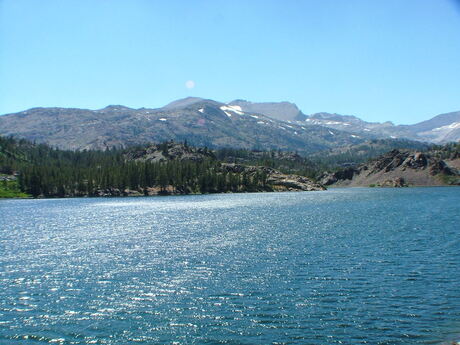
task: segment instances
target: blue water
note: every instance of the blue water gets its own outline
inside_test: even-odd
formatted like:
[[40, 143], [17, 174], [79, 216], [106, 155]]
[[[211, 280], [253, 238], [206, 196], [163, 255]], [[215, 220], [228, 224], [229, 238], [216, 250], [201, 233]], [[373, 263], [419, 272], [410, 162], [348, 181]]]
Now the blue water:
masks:
[[0, 200], [0, 344], [267, 344], [450, 344], [460, 333], [460, 188], [372, 189], [338, 189], [322, 192], [213, 195], [173, 197], [33, 200]]

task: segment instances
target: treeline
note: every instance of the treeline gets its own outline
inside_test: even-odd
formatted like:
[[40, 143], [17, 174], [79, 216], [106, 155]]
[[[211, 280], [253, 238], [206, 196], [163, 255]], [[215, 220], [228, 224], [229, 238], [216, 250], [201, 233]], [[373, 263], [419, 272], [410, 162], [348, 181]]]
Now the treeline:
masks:
[[266, 184], [266, 176], [250, 176], [246, 174], [227, 173], [221, 170], [218, 162], [214, 161], [192, 162], [170, 161], [161, 163], [139, 162], [123, 162], [119, 164], [102, 164], [96, 163], [85, 166], [76, 164], [61, 164], [57, 166], [35, 166], [23, 168], [19, 176], [19, 185], [21, 190], [35, 197], [41, 195], [47, 197], [56, 196], [60, 197], [71, 196], [81, 196], [122, 195], [127, 190], [140, 192], [146, 195], [153, 194], [175, 194], [237, 192], [265, 190]]
[[[197, 193], [214, 193], [271, 190], [267, 183], [267, 176], [263, 172], [254, 174], [228, 172], [221, 168], [221, 163], [212, 157], [205, 157], [198, 161], [171, 160], [164, 162], [157, 162], [126, 160], [127, 149], [112, 149], [104, 151], [83, 151], [79, 152], [58, 150], [45, 145], [34, 145], [26, 141], [0, 137], [0, 173], [7, 174], [16, 173], [19, 187], [21, 191], [35, 197], [41, 196], [49, 197], [119, 195], [134, 191], [145, 194], [163, 194], [176, 193], [180, 194]], [[157, 146], [165, 148], [165, 143]]]

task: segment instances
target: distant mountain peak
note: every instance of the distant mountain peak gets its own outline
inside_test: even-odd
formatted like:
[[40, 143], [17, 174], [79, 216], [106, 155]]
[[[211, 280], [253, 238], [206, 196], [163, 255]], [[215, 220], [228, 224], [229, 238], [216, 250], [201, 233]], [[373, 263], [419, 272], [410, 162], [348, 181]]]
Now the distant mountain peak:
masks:
[[286, 101], [276, 102], [252, 102], [240, 99], [236, 99], [228, 103], [228, 105], [233, 106], [238, 106], [245, 112], [249, 112], [262, 114], [271, 118], [283, 121], [293, 121], [305, 118], [305, 116], [299, 109], [296, 104]]
[[190, 97], [192, 96], [176, 100], [169, 103], [163, 107], [161, 108], [168, 110], [182, 108], [192, 105], [199, 102], [205, 101], [205, 99], [204, 98], [196, 97]]
[[353, 115], [343, 115], [335, 113], [321, 112], [320, 112], [312, 114], [307, 117], [313, 119], [333, 119], [340, 120], [342, 121], [346, 119], [351, 120], [356, 120], [363, 121], [357, 117]]
[[109, 105], [104, 108], [100, 109], [103, 110], [108, 110], [112, 111], [123, 110], [134, 110], [131, 108], [127, 107], [123, 105]]

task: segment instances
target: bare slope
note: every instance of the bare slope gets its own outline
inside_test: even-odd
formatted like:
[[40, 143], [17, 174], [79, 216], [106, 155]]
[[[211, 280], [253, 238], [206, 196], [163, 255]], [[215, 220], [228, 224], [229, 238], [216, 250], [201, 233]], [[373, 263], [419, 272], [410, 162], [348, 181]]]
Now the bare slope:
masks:
[[442, 153], [436, 151], [420, 152], [404, 150], [393, 150], [368, 163], [363, 164], [355, 168], [351, 167], [334, 173], [323, 175], [321, 182], [326, 185], [343, 186], [391, 186], [395, 187], [410, 186], [430, 186], [456, 184], [460, 184], [460, 174], [456, 167], [459, 167], [460, 155], [454, 152], [448, 159], [442, 159]]

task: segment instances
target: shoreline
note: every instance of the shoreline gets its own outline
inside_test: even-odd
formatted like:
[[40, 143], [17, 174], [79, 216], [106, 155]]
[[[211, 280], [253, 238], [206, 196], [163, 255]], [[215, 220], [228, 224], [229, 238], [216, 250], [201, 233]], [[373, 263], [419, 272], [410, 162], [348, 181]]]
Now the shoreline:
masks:
[[174, 193], [146, 195], [140, 193], [136, 194], [118, 195], [99, 195], [67, 196], [61, 197], [63, 196], [33, 197], [32, 196], [26, 197], [0, 197], [0, 201], [3, 200], [40, 200], [63, 199], [89, 199], [87, 198], [96, 199], [125, 198], [142, 198], [159, 197], [186, 196], [210, 195], [231, 194], [259, 194], [282, 193], [318, 192], [324, 192], [332, 190], [351, 189], [370, 189], [377, 190], [382, 189], [386, 190], [391, 189], [398, 189], [429, 188], [451, 188], [460, 187], [457, 185], [430, 185], [426, 186], [422, 185], [413, 186], [399, 187], [377, 186], [373, 187], [367, 186], [329, 186], [323, 190], [313, 190], [309, 191], [301, 190], [284, 190], [262, 191], [252, 191], [230, 192], [202, 193]]

